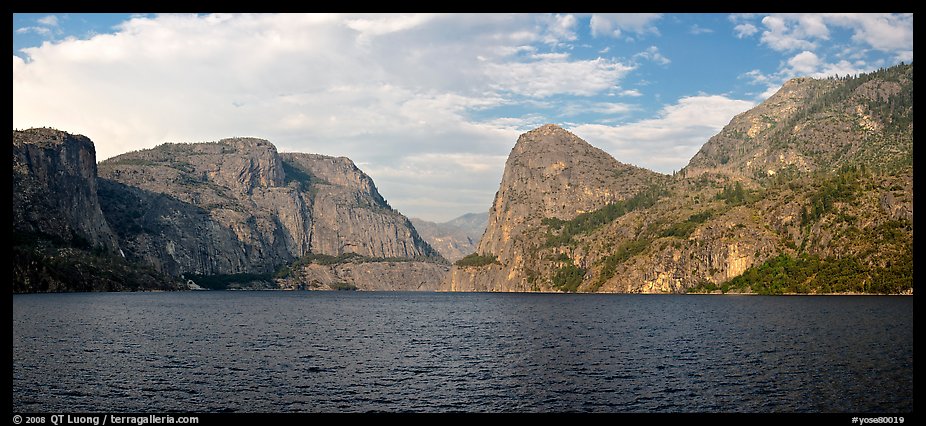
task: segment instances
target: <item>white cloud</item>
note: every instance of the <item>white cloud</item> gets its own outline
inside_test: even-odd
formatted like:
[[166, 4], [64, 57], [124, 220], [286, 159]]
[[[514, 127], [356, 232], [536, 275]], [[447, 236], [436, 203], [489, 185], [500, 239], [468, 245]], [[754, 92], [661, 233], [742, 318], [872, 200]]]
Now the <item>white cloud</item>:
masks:
[[43, 25], [55, 27], [56, 25], [57, 27], [59, 23], [58, 21], [58, 17], [54, 15], [48, 15], [37, 20], [37, 22]]
[[636, 105], [618, 102], [561, 102], [556, 103], [554, 109], [558, 116], [573, 117], [585, 114], [598, 114], [608, 116], [604, 118], [606, 120], [614, 118], [609, 116], [623, 116], [640, 108]]
[[776, 93], [782, 88], [782, 84], [770, 84], [762, 93], [757, 96], [757, 100], [763, 100], [767, 99]]
[[[761, 42], [774, 50], [790, 54], [781, 63], [777, 71], [763, 73], [755, 69], [740, 76], [751, 80], [753, 84], [767, 86], [757, 99], [765, 99], [776, 91], [788, 79], [800, 76], [823, 78], [836, 75], [853, 75], [872, 71], [881, 66], [892, 65], [884, 61], [888, 58], [872, 59], [872, 50], [893, 54], [894, 61], [911, 62], [913, 58], [912, 47], [912, 14], [776, 14], [762, 17], [761, 21], [765, 28], [761, 37]], [[847, 30], [851, 36], [848, 41], [832, 41], [834, 29]], [[755, 16], [731, 16], [730, 21], [740, 24], [735, 27], [737, 31]], [[746, 33], [736, 33], [740, 36]]]
[[[765, 28], [760, 41], [776, 51], [787, 52], [797, 50], [813, 50], [818, 47], [820, 41], [830, 40], [830, 27], [847, 28], [852, 34], [851, 40], [857, 44], [866, 45], [884, 52], [911, 51], [913, 46], [913, 14], [865, 14], [831, 14], [778, 14], [765, 16], [761, 21]], [[735, 27], [738, 36], [747, 35], [749, 23], [743, 23]], [[730, 19], [737, 22], [742, 18]]]
[[800, 34], [825, 40], [829, 40], [829, 30], [824, 20], [824, 15], [807, 14], [803, 14], [797, 17]]
[[48, 15], [36, 20], [35, 21], [37, 25], [18, 28], [14, 30], [14, 33], [19, 34], [26, 34], [33, 33], [49, 39], [53, 38], [54, 35], [62, 32], [59, 26], [59, 20], [57, 16], [53, 15]]
[[789, 66], [781, 70], [778, 74], [781, 78], [789, 78], [802, 76], [806, 76], [816, 78], [824, 78], [837, 75], [843, 76], [848, 75], [853, 75], [873, 71], [877, 66], [859, 60], [852, 63], [846, 60], [841, 60], [834, 63], [829, 63], [825, 62], [812, 52], [804, 51], [787, 60]]
[[879, 64], [869, 63], [862, 60], [851, 62], [843, 59], [833, 63], [826, 61], [815, 53], [810, 51], [803, 51], [786, 60], [776, 73], [764, 73], [758, 70], [752, 70], [741, 75], [740, 78], [747, 79], [754, 85], [767, 86], [765, 90], [757, 96], [757, 100], [764, 100], [777, 92], [786, 80], [796, 77], [826, 78], [833, 76], [857, 75], [861, 73], [870, 72], [878, 68]]
[[616, 61], [599, 58], [592, 60], [566, 61], [563, 57], [553, 56], [530, 62], [504, 63], [490, 64], [486, 66], [486, 73], [493, 82], [493, 87], [499, 90], [536, 98], [540, 98], [558, 94], [567, 94], [583, 96], [591, 96], [615, 87], [620, 79], [634, 67]]
[[558, 44], [567, 41], [573, 41], [577, 39], [575, 28], [578, 22], [574, 15], [561, 15], [557, 14], [549, 17], [546, 21], [547, 27], [547, 31], [542, 40], [548, 44]]
[[839, 76], [854, 75], [872, 71], [875, 67], [861, 62], [853, 64], [845, 60], [842, 60], [836, 63], [830, 63], [822, 64], [816, 72], [810, 74], [811, 77], [818, 78], [824, 78], [839, 75]]
[[22, 34], [33, 33], [45, 36], [49, 35], [53, 32], [49, 28], [45, 27], [35, 26], [31, 26], [27, 27], [22, 27], [15, 30], [16, 33]]
[[640, 58], [654, 62], [663, 65], [669, 64], [672, 61], [660, 53], [659, 48], [655, 46], [651, 46], [645, 50], [634, 55], [634, 58]]
[[741, 38], [740, 39], [751, 36], [758, 32], [758, 28], [754, 25], [747, 23], [739, 24], [734, 27], [734, 31], [736, 34], [737, 38]]
[[835, 25], [851, 29], [853, 33], [852, 39], [857, 42], [866, 44], [876, 49], [887, 52], [913, 50], [913, 14], [878, 14], [870, 13], [868, 14], [824, 14], [825, 19]]
[[[540, 113], [511, 120], [471, 118], [484, 109], [505, 106], [521, 108], [536, 102], [541, 113], [546, 98], [553, 95], [590, 96], [620, 90], [619, 81], [634, 68], [612, 59], [576, 59], [564, 52], [550, 51], [549, 40], [574, 41], [577, 21], [573, 15], [365, 15], [291, 14], [138, 16], [119, 25], [115, 33], [96, 35], [86, 39], [71, 38], [23, 50], [26, 60], [13, 56], [13, 127], [18, 128], [49, 126], [90, 137], [96, 144], [98, 160], [167, 142], [210, 141], [232, 136], [254, 136], [269, 139], [281, 150], [348, 156], [364, 166], [393, 206], [407, 214], [428, 218], [487, 210], [497, 186], [504, 158], [525, 126], [552, 121]], [[440, 185], [452, 185], [475, 197], [460, 198]], [[435, 177], [430, 181], [414, 177], [422, 169]], [[615, 102], [609, 110], [616, 114], [623, 108]], [[454, 212], [440, 211], [446, 205], [456, 205]], [[421, 196], [433, 197], [429, 205]]]
[[757, 69], [754, 69], [741, 75], [740, 78], [746, 78], [752, 80], [752, 84], [767, 84], [771, 78]]
[[820, 59], [812, 52], [808, 51], [804, 51], [787, 60], [787, 62], [792, 72], [798, 75], [808, 75], [813, 73], [817, 70], [821, 63]]
[[390, 15], [371, 17], [364, 17], [349, 19], [345, 19], [346, 26], [361, 33], [362, 36], [373, 37], [412, 29], [433, 19], [437, 15], [425, 14], [402, 14], [400, 15]]
[[694, 35], [713, 33], [714, 31], [713, 29], [701, 27], [699, 25], [695, 24], [690, 27], [689, 32]]
[[620, 28], [616, 28], [611, 21], [601, 15], [595, 14], [590, 19], [590, 27], [591, 33], [594, 37], [603, 36], [619, 37], [621, 34]]
[[[497, 186], [503, 162], [518, 134], [542, 124], [587, 114], [610, 115], [623, 120], [641, 106], [623, 102], [639, 95], [646, 82], [629, 79], [640, 62], [670, 63], [655, 45], [629, 58], [604, 57], [615, 49], [583, 47], [583, 19], [594, 37], [659, 37], [660, 14], [475, 14], [402, 14], [380, 15], [290, 14], [221, 15], [140, 15], [118, 26], [115, 33], [61, 40], [26, 49], [13, 60], [13, 127], [51, 126], [93, 138], [99, 159], [169, 141], [209, 141], [231, 136], [255, 136], [270, 139], [280, 150], [345, 155], [362, 164], [394, 206], [408, 215], [448, 219], [463, 212], [487, 210]], [[799, 45], [821, 43], [849, 28], [855, 49], [888, 49], [889, 56], [912, 59], [912, 15], [824, 15], [803, 18], [799, 15], [774, 15], [767, 25], [758, 23], [762, 16], [730, 16], [741, 33], [775, 32], [770, 43], [799, 46], [785, 52], [779, 70], [757, 70], [742, 76], [767, 92], [801, 70], [811, 76], [880, 66], [867, 55], [842, 55]], [[665, 108], [657, 118], [619, 126], [575, 124], [622, 161], [633, 162], [667, 172], [682, 166], [698, 147], [748, 101], [706, 96], [687, 97]], [[55, 34], [64, 17], [33, 24]], [[599, 49], [602, 57], [582, 56]], [[19, 28], [16, 34], [39, 30]]]
[[[384, 193], [391, 205], [409, 216], [424, 217], [430, 220], [444, 221], [452, 219], [466, 212], [488, 212], [504, 168], [510, 146], [503, 153], [492, 155], [465, 153], [460, 152], [415, 154], [404, 157], [395, 163], [377, 162], [363, 165], [362, 169], [371, 176], [380, 188], [387, 187], [391, 190]], [[520, 132], [511, 129], [494, 136], [513, 144]], [[466, 147], [462, 143], [457, 147]]]
[[806, 49], [811, 50], [816, 48], [816, 44], [806, 39], [809, 35], [802, 31], [800, 27], [793, 27], [787, 19], [777, 16], [766, 16], [761, 21], [766, 28], [761, 37], [761, 42], [767, 45], [771, 48], [777, 51], [790, 51], [800, 49]]
[[628, 104], [624, 103], [599, 103], [594, 106], [593, 110], [599, 113], [613, 115], [621, 115], [626, 114], [636, 109], [633, 105]]
[[590, 28], [592, 36], [596, 37], [601, 36], [619, 37], [625, 32], [630, 32], [641, 35], [649, 33], [659, 35], [659, 32], [654, 22], [662, 18], [662, 14], [654, 13], [631, 13], [623, 14], [614, 13], [610, 14], [593, 14], [590, 20]]
[[718, 95], [698, 95], [679, 99], [676, 104], [664, 107], [658, 117], [620, 126], [610, 126], [598, 124], [583, 124], [570, 129], [574, 134], [607, 151], [619, 161], [666, 173], [681, 169], [709, 138], [717, 133], [736, 115], [754, 106], [754, 102], [732, 99]]

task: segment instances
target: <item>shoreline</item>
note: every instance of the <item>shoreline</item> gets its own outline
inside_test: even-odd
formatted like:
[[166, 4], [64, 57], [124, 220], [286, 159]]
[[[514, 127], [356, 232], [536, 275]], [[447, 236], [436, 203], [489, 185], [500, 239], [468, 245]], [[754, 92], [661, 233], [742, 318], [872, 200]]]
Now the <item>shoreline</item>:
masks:
[[872, 293], [793, 293], [771, 294], [747, 293], [683, 293], [687, 295], [704, 295], [727, 296], [731, 295], [754, 296], [913, 296], [913, 293], [894, 293], [890, 294]]
[[[358, 290], [353, 291], [368, 293], [400, 293], [404, 292], [415, 293], [437, 293], [448, 294], [453, 293], [516, 294], [593, 295], [661, 295], [692, 296], [913, 296], [914, 292], [889, 294], [873, 293], [793, 293], [771, 294], [747, 293], [633, 293], [599, 292], [592, 293], [584, 292], [577, 292], [571, 293], [547, 291], [456, 291], [436, 290], [432, 291], [410, 290]], [[165, 293], [188, 292], [256, 292], [264, 291], [277, 292], [343, 292], [343, 290], [322, 290], [318, 289], [304, 290], [272, 288], [250, 289], [237, 288], [216, 290], [202, 288], [204, 289], [189, 289], [167, 290], [158, 289], [150, 290], [118, 291], [76, 291], [54, 292], [29, 292], [23, 293], [13, 292], [13, 295], [46, 294], [79, 294], [102, 293]]]

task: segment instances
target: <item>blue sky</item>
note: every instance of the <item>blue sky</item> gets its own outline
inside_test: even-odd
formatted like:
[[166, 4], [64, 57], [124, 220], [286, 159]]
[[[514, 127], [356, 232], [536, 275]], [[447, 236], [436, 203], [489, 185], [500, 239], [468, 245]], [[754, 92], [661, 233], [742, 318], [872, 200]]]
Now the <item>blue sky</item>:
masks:
[[165, 142], [211, 141], [235, 135], [268, 138], [281, 150], [348, 156], [373, 177], [383, 195], [404, 214], [442, 222], [472, 211], [488, 211], [509, 152], [519, 134], [545, 123], [557, 123], [622, 161], [668, 174], [683, 167], [698, 148], [735, 116], [769, 97], [790, 77], [856, 74], [913, 60], [913, 14], [553, 14], [413, 15], [269, 15], [14, 14], [13, 19], [13, 128], [48, 126], [90, 137], [96, 143], [98, 160]]

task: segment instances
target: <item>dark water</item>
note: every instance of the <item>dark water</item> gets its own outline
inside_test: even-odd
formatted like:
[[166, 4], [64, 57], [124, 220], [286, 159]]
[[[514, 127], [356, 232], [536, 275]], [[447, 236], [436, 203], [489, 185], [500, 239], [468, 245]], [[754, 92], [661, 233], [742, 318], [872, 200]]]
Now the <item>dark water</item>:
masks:
[[298, 412], [432, 411], [503, 412], [911, 412], [913, 408], [913, 297], [819, 297], [585, 295], [308, 292], [187, 292], [179, 293], [14, 295], [13, 300], [13, 412], [90, 411], [147, 412], [179, 411]]

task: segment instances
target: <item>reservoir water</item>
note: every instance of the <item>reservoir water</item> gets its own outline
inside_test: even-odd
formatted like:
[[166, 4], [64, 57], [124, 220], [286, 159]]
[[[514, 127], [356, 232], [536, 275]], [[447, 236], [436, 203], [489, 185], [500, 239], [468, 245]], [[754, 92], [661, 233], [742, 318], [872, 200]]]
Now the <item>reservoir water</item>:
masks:
[[12, 402], [14, 412], [369, 412], [802, 412], [913, 412], [913, 297], [861, 296], [748, 296], [317, 292], [224, 292], [40, 294], [13, 296], [13, 357]]

